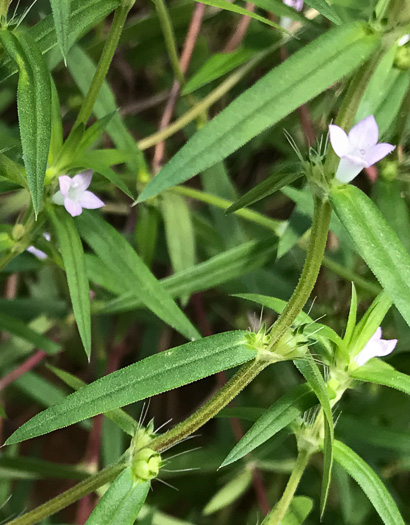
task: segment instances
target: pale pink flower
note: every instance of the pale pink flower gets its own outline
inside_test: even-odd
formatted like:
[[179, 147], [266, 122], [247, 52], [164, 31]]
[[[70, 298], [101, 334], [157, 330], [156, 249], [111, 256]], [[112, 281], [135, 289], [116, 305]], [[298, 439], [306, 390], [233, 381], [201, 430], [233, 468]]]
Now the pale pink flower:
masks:
[[[28, 246], [27, 251], [41, 260], [45, 260], [47, 258], [47, 254], [34, 246]], [[44, 234], [43, 232], [43, 237], [49, 242], [51, 238], [49, 233], [45, 232]]]
[[283, 0], [284, 4], [286, 4], [286, 5], [294, 8], [295, 10], [300, 11], [303, 9], [304, 0]]
[[386, 143], [382, 143], [378, 144], [379, 132], [377, 123], [373, 115], [363, 119], [352, 128], [348, 134], [341, 128], [335, 125], [330, 125], [329, 128], [330, 141], [334, 151], [341, 159], [336, 174], [336, 179], [343, 183], [347, 183], [354, 179], [360, 172], [363, 168], [367, 168], [378, 162], [394, 150], [396, 146]]
[[365, 346], [354, 359], [357, 365], [360, 366], [364, 365], [366, 362], [375, 357], [383, 357], [388, 355], [393, 352], [397, 344], [398, 339], [386, 340], [381, 339], [382, 333], [381, 327], [378, 327], [376, 331], [370, 339]]
[[92, 179], [92, 171], [86, 171], [86, 172], [78, 174], [71, 178], [66, 175], [59, 176], [59, 183], [60, 189], [52, 198], [53, 202], [59, 205], [63, 205], [70, 215], [74, 217], [80, 215], [83, 209], [96, 209], [104, 206], [104, 202], [99, 199], [94, 193], [87, 191]]

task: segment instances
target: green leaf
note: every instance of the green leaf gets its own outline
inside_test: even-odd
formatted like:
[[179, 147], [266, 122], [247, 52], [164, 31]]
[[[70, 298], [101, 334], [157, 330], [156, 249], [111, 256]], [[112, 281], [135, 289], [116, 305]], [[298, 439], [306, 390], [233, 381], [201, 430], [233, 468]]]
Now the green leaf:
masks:
[[300, 416], [305, 411], [317, 403], [317, 399], [308, 384], [304, 384], [296, 387], [291, 390], [272, 405], [264, 413], [241, 439], [231, 451], [221, 465], [221, 468], [237, 461], [265, 442]]
[[2, 312], [0, 316], [0, 329], [31, 343], [35, 348], [43, 350], [49, 354], [55, 354], [61, 350], [61, 346], [58, 344], [32, 329], [27, 323], [19, 319], [10, 316]]
[[70, 0], [50, 0], [57, 38], [58, 43], [62, 54], [65, 61], [69, 46], [68, 36], [70, 32]]
[[40, 413], [18, 429], [8, 440], [6, 444], [11, 444], [48, 433], [102, 413], [139, 401], [198, 380], [222, 371], [242, 364], [255, 358], [257, 352], [248, 346], [246, 340], [248, 332], [235, 331], [228, 332], [197, 340], [161, 353], [156, 354], [136, 363], [103, 377], [66, 397], [63, 402]]
[[3, 406], [0, 403], [0, 418], [2, 418], [6, 419], [7, 417], [7, 415], [5, 411]]
[[334, 187], [330, 195], [332, 206], [339, 218], [350, 235], [358, 251], [379, 281], [386, 292], [391, 298], [406, 321], [410, 326], [410, 256], [398, 238], [396, 234], [388, 224], [381, 213], [371, 200], [360, 190], [353, 186]]
[[91, 514], [85, 525], [113, 525], [117, 524], [126, 525], [133, 525], [147, 497], [150, 487], [150, 482], [135, 481], [130, 467], [127, 467], [111, 484], [109, 488]]
[[88, 359], [91, 353], [91, 322], [89, 285], [86, 270], [83, 247], [78, 233], [76, 227], [72, 218], [65, 209], [50, 206], [47, 210], [58, 240], [66, 274], [74, 314], [80, 335]]
[[203, 510], [203, 515], [208, 516], [230, 505], [240, 498], [248, 489], [252, 481], [252, 474], [250, 469], [245, 469], [238, 475], [224, 486], [212, 497]]
[[0, 177], [8, 180], [26, 189], [28, 189], [26, 174], [23, 166], [13, 161], [6, 156], [0, 152]]
[[325, 433], [324, 440], [324, 461], [322, 487], [320, 501], [321, 516], [323, 515], [327, 500], [331, 478], [332, 465], [333, 461], [333, 452], [334, 430], [333, 419], [328, 394], [327, 386], [316, 364], [311, 356], [301, 359], [293, 361], [304, 377], [317, 397], [321, 405], [324, 415], [324, 429]]
[[[117, 409], [104, 413], [104, 415], [116, 424], [122, 430], [130, 436], [134, 436], [138, 426], [137, 422], [128, 414], [123, 409]], [[50, 370], [66, 384], [76, 391], [88, 384], [73, 375], [59, 368], [50, 365], [46, 365]]]
[[[104, 19], [120, 4], [120, 0], [89, 0], [72, 0], [70, 12], [70, 33], [69, 37], [70, 45], [77, 40], [90, 29]], [[49, 15], [42, 20], [30, 29], [31, 34], [42, 54], [46, 53], [52, 49], [57, 45], [57, 38], [53, 16]], [[3, 57], [0, 61], [0, 78], [2, 82], [18, 71], [17, 64], [13, 63], [8, 57]]]
[[352, 283], [351, 287], [352, 291], [351, 296], [351, 300], [347, 324], [345, 334], [343, 340], [348, 347], [351, 341], [354, 331], [356, 325], [357, 313], [357, 294], [356, 289], [354, 284]]
[[389, 181], [378, 177], [374, 185], [373, 192], [373, 197], [376, 204], [389, 224], [396, 233], [406, 249], [410, 254], [410, 238], [409, 234], [410, 228], [410, 216], [407, 204], [400, 184], [398, 180]]
[[3, 454], [0, 457], [1, 478], [7, 476], [11, 478], [40, 479], [62, 479], [83, 480], [90, 476], [90, 473], [85, 470], [72, 465], [52, 462], [26, 456], [9, 457]]
[[[163, 215], [168, 250], [171, 261], [172, 267], [175, 273], [183, 271], [187, 268], [194, 266], [196, 250], [195, 237], [190, 210], [186, 201], [182, 196], [169, 192], [164, 194], [161, 203], [161, 207]], [[185, 296], [184, 304], [190, 296]]]
[[375, 49], [379, 41], [379, 36], [369, 34], [368, 27], [359, 22], [332, 29], [301, 49], [280, 65], [275, 68], [237, 98], [223, 111], [194, 135], [188, 142], [147, 186], [138, 198], [140, 202], [154, 196], [168, 188], [181, 183], [225, 158], [261, 132], [275, 124], [302, 104], [315, 97], [339, 80], [352, 72], [366, 60]]
[[[111, 137], [117, 148], [121, 150], [128, 151], [132, 154], [132, 160], [127, 161], [130, 171], [135, 174], [144, 164], [144, 160], [135, 140], [126, 127], [116, 105], [115, 98], [106, 80], [103, 84], [93, 109], [94, 114], [101, 119], [114, 112], [115, 113], [106, 127], [106, 131]], [[70, 51], [67, 58], [68, 67], [73, 77], [83, 96], [87, 94], [97, 68], [87, 54], [78, 46], [74, 46]]]
[[117, 113], [117, 111], [112, 111], [112, 112], [103, 117], [99, 119], [93, 124], [87, 128], [81, 142], [80, 149], [83, 153], [96, 143], [112, 119]]
[[35, 42], [30, 34], [19, 30], [12, 33], [3, 29], [0, 32], [0, 41], [8, 54], [19, 68], [19, 76], [17, 96], [19, 125], [24, 159], [33, 206], [36, 216], [39, 212], [42, 205], [44, 180], [48, 157], [51, 138], [51, 84], [50, 75], [39, 50]]
[[225, 10], [242, 15], [244, 15], [275, 28], [284, 33], [291, 34], [281, 26], [264, 17], [254, 13], [254, 12], [247, 9], [241, 7], [233, 3], [230, 3], [226, 0], [201, 0], [201, 3], [214, 7]]
[[255, 54], [255, 50], [245, 49], [240, 49], [229, 53], [216, 53], [208, 60], [202, 66], [188, 81], [185, 85], [181, 95], [185, 95], [191, 93], [226, 74], [239, 66], [251, 58]]
[[359, 367], [350, 373], [351, 377], [358, 380], [377, 384], [390, 387], [410, 395], [410, 376], [397, 371], [393, 367], [378, 359], [372, 359], [364, 365]]
[[304, 174], [300, 171], [295, 170], [289, 173], [286, 169], [285, 172], [274, 173], [274, 174], [268, 177], [263, 181], [245, 194], [226, 210], [226, 213], [231, 213], [244, 207], [246, 207], [273, 194], [281, 188], [292, 183]]
[[84, 212], [76, 220], [82, 236], [111, 271], [114, 279], [121, 283], [124, 292], [130, 292], [159, 317], [189, 339], [197, 339], [200, 335], [185, 315], [178, 307], [170, 295], [150, 271], [132, 247], [119, 232], [95, 213], [88, 213]]
[[385, 525], [406, 525], [392, 497], [379, 477], [364, 460], [346, 445], [341, 442], [336, 440], [334, 443], [334, 458], [360, 486], [376, 510]]
[[[217, 255], [208, 260], [160, 281], [162, 285], [173, 298], [178, 297], [213, 288], [251, 272], [269, 262], [274, 261], [277, 243], [275, 236], [259, 241], [251, 241]], [[116, 286], [111, 273], [107, 267], [102, 265], [98, 259], [87, 256], [87, 264], [90, 274], [90, 279], [114, 293], [121, 293], [122, 289], [120, 284]], [[128, 292], [99, 309], [104, 313], [120, 312], [139, 308], [145, 303]]]
[[281, 522], [281, 525], [302, 525], [311, 512], [313, 508], [313, 501], [311, 498], [304, 496], [297, 496], [292, 499], [290, 506]]
[[326, 0], [305, 0], [306, 4], [315, 9], [324, 16], [334, 23], [338, 25], [342, 23], [341, 19], [338, 15]]
[[53, 165], [59, 156], [63, 146], [63, 126], [62, 122], [61, 109], [59, 97], [54, 81], [51, 78], [52, 98], [52, 125], [50, 145], [48, 163], [51, 167]]

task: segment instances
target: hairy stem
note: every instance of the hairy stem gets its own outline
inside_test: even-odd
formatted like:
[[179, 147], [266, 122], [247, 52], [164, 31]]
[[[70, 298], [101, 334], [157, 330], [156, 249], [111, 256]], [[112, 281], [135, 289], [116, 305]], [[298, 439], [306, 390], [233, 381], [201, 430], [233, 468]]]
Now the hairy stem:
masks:
[[169, 431], [153, 440], [150, 444], [150, 448], [162, 452], [170, 448], [174, 445], [195, 432], [219, 412], [228, 404], [264, 369], [269, 365], [269, 362], [261, 360], [255, 360], [242, 366], [238, 372], [204, 405], [192, 415]]
[[282, 521], [288, 509], [296, 491], [303, 474], [311, 456], [311, 452], [302, 449], [299, 453], [293, 470], [281, 499], [275, 507], [264, 520], [262, 525], [279, 525]]

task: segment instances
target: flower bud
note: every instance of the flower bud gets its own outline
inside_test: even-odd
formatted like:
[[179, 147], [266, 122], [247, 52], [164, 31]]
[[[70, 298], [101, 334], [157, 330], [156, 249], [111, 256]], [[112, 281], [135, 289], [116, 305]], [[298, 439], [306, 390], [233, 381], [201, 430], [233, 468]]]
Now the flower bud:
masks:
[[162, 462], [160, 454], [156, 451], [152, 449], [148, 448], [143, 448], [136, 453], [132, 461], [132, 471], [135, 478], [140, 480], [147, 481], [157, 477], [161, 466]]

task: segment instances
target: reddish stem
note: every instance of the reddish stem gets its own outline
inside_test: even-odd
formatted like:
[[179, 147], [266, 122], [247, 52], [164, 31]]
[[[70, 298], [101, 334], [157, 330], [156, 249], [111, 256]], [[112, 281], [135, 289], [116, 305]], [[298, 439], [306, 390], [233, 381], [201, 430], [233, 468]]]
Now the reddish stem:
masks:
[[[180, 60], [180, 67], [184, 75], [188, 69], [197, 38], [200, 30], [205, 9], [205, 4], [197, 3], [193, 14], [184, 44]], [[180, 86], [179, 82], [175, 80], [173, 85], [159, 125], [159, 131], [169, 126], [180, 91]], [[153, 160], [153, 168], [154, 174], [158, 172], [163, 161], [165, 150], [165, 140], [157, 144], [155, 148]]]
[[27, 372], [31, 370], [41, 362], [45, 357], [47, 355], [45, 351], [39, 350], [19, 366], [10, 372], [4, 377], [0, 381], [0, 391], [4, 389], [16, 380]]
[[[228, 53], [233, 51], [237, 49], [237, 48], [241, 43], [246, 35], [248, 27], [251, 21], [251, 17], [245, 15], [241, 17], [236, 29], [231, 37], [225, 46], [223, 50], [224, 53]], [[254, 4], [250, 2], [246, 2], [245, 8], [249, 11], [253, 12], [255, 8]]]

